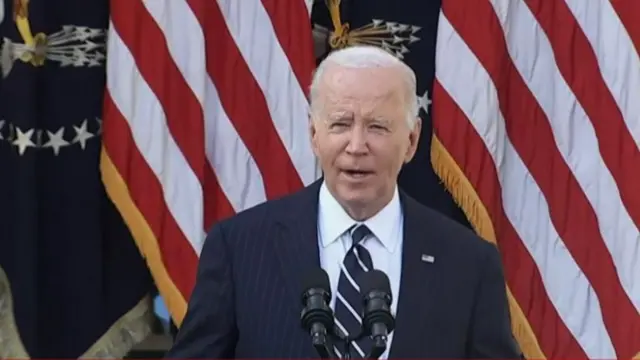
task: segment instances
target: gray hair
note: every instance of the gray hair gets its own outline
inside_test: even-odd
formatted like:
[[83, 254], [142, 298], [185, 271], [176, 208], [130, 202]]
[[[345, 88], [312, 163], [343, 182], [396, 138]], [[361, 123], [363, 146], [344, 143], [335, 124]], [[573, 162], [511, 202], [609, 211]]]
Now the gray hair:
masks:
[[398, 67], [402, 72], [409, 96], [407, 107], [407, 122], [410, 128], [414, 128], [419, 111], [419, 105], [417, 95], [416, 77], [414, 71], [402, 61], [388, 52], [380, 48], [372, 46], [352, 46], [344, 49], [337, 50], [330, 53], [321, 63], [317, 68], [314, 74], [310, 88], [310, 107], [313, 111], [318, 94], [319, 85], [326, 68], [331, 65], [337, 65], [342, 67], [361, 68], [372, 68], [376, 67], [381, 68]]

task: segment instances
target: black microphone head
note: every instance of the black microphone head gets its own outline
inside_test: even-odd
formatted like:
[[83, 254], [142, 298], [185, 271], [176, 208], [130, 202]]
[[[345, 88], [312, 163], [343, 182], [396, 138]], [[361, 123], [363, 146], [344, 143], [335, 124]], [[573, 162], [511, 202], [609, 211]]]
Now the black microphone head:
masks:
[[318, 267], [312, 269], [306, 273], [306, 275], [303, 281], [303, 287], [305, 290], [311, 288], [321, 288], [329, 290], [330, 286], [329, 278], [327, 273], [323, 268]]
[[363, 333], [366, 335], [382, 335], [392, 331], [395, 327], [395, 320], [390, 309], [392, 301], [392, 295], [390, 283], [388, 276], [383, 272], [379, 270], [372, 270], [363, 274], [361, 284], [361, 292], [363, 300], [363, 317], [362, 321], [363, 327]]
[[331, 285], [329, 282], [329, 276], [325, 270], [321, 268], [314, 268], [308, 272], [302, 281], [302, 292], [305, 293], [311, 289], [322, 289], [331, 295]]
[[306, 303], [306, 298], [309, 290], [313, 289], [317, 289], [322, 290], [331, 298], [331, 292], [330, 283], [328, 275], [324, 269], [319, 267], [313, 269], [307, 273], [303, 280], [302, 289], [303, 297], [302, 301], [304, 306]]
[[392, 300], [392, 296], [390, 282], [388, 276], [383, 272], [379, 270], [374, 269], [365, 273], [362, 277], [361, 286], [361, 293], [365, 296], [373, 292], [378, 292], [388, 294], [390, 303]]
[[303, 288], [301, 297], [303, 308], [301, 314], [301, 324], [304, 330], [313, 334], [325, 333], [332, 330], [334, 325], [333, 313], [329, 305], [331, 298], [330, 281], [327, 273], [321, 268], [316, 268], [307, 273], [303, 280]]

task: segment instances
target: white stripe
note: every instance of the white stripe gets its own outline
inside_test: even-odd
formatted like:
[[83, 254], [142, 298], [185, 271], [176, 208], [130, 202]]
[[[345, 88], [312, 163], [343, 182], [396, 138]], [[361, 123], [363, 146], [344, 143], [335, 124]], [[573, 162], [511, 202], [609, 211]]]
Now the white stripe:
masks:
[[334, 345], [334, 350], [338, 358], [342, 358], [342, 354], [340, 350], [337, 348], [338, 347]]
[[[361, 356], [361, 357], [365, 358], [365, 354], [361, 349], [357, 343], [353, 342], [352, 345], [352, 347], [356, 349]], [[349, 334], [341, 323], [336, 319], [335, 322], [336, 326], [338, 326], [343, 333], [347, 336], [349, 336]]]
[[543, 110], [551, 125], [556, 145], [595, 212], [599, 228], [605, 244], [611, 255], [623, 288], [639, 312], [640, 310], [640, 282], [634, 281], [640, 273], [640, 262], [636, 258], [636, 254], [640, 254], [640, 232], [626, 210], [614, 179], [601, 157], [595, 129], [581, 105], [569, 87], [556, 64], [552, 47], [546, 35], [539, 26], [528, 6], [521, 0], [491, 0], [505, 33], [509, 34], [507, 46], [512, 59], [522, 78]]
[[267, 200], [263, 179], [257, 164], [224, 111], [216, 87], [208, 76], [205, 106], [205, 114], [206, 148], [207, 156], [213, 167], [221, 187], [236, 212], [243, 210], [263, 202]]
[[185, 0], [145, 0], [144, 4], [165, 35], [169, 51], [178, 68], [203, 109], [204, 115], [204, 135], [206, 156], [215, 173], [221, 188], [234, 209], [237, 212], [265, 201], [266, 197], [262, 177], [258, 167], [221, 105], [217, 90], [206, 70], [205, 38], [198, 20]]
[[306, 6], [309, 14], [310, 17], [312, 12], [314, 0], [304, 0]]
[[498, 169], [504, 208], [506, 215], [538, 267], [544, 285], [551, 301], [569, 330], [590, 358], [614, 358], [616, 354], [604, 324], [598, 300], [590, 284], [562, 242], [550, 219], [548, 205], [539, 188], [507, 137], [504, 120], [499, 109], [497, 93], [489, 75], [459, 35], [455, 31], [446, 17], [440, 14], [436, 54], [437, 79], [470, 120], [477, 132], [482, 138]]
[[359, 255], [357, 246], [355, 247], [354, 248], [354, 253], [359, 264], [364, 271], [367, 272], [369, 271], [368, 267], [364, 264]]
[[351, 345], [360, 355], [363, 359], [366, 356], [364, 352], [356, 342], [352, 342]]
[[165, 114], [159, 102], [137, 69], [132, 55], [115, 30], [112, 23], [110, 23], [108, 42], [109, 55], [107, 61], [107, 87], [115, 105], [129, 124], [133, 138], [141, 154], [161, 184], [168, 209], [179, 227], [195, 251], [199, 256], [199, 245], [203, 240], [203, 194], [200, 182], [190, 167], [171, 135], [167, 126]]
[[337, 297], [349, 311], [360, 324], [362, 323], [361, 317], [359, 315], [352, 307], [344, 298], [341, 293], [337, 292]]
[[359, 292], [360, 292], [360, 289], [358, 285], [351, 276], [350, 274], [345, 267], [343, 262], [340, 262], [340, 267], [345, 276], [352, 286]]
[[237, 46], [263, 93], [274, 125], [304, 185], [308, 185], [318, 178], [316, 159], [312, 151], [308, 127], [308, 103], [304, 93], [291, 67], [288, 59], [279, 42], [270, 19], [260, 0], [218, 0], [222, 12], [229, 30]]
[[198, 100], [202, 104], [204, 99], [205, 85], [205, 75], [206, 71], [203, 33], [198, 21], [185, 0], [143, 0], [144, 5], [161, 30], [167, 42], [169, 53], [189, 86]]
[[346, 329], [340, 322], [338, 319], [335, 319], [335, 323], [338, 328], [340, 329], [345, 336], [349, 336], [350, 335], [348, 331]]
[[582, 29], [595, 52], [604, 81], [611, 92], [621, 112], [626, 124], [638, 147], [640, 146], [640, 57], [626, 29], [609, 1], [599, 1], [565, 0], [568, 6]]

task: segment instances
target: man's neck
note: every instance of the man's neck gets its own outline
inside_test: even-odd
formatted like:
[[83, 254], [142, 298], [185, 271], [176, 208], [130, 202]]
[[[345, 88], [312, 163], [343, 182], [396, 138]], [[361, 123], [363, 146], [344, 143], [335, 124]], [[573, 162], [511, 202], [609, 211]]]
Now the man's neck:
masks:
[[369, 203], [356, 203], [352, 202], [350, 203], [344, 202], [340, 200], [336, 197], [336, 199], [345, 211], [353, 220], [361, 222], [373, 217], [380, 212], [383, 208], [389, 204], [393, 197], [393, 191], [391, 193], [382, 198], [378, 198], [375, 202]]

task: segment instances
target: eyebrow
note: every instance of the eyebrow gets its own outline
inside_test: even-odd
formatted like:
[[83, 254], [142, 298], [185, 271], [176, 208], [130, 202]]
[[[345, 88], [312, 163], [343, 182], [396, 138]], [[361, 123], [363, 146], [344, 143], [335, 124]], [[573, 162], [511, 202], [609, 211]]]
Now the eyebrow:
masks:
[[383, 117], [376, 117], [374, 118], [367, 118], [367, 122], [371, 122], [382, 123], [388, 125], [392, 122], [388, 119]]
[[341, 112], [337, 113], [331, 114], [330, 113], [329, 118], [331, 121], [346, 120], [353, 120], [354, 116], [354, 114], [349, 112]]

